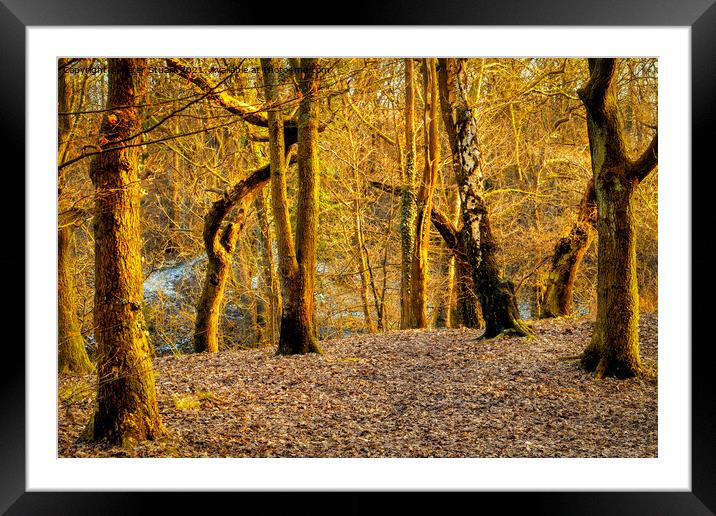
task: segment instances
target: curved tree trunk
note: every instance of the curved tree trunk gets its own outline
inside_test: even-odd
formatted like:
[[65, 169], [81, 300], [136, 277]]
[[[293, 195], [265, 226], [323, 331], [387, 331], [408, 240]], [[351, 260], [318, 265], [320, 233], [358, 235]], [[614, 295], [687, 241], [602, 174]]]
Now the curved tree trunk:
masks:
[[[203, 239], [208, 259], [207, 270], [197, 308], [194, 337], [194, 351], [199, 352], [218, 352], [218, 324], [225, 286], [231, 272], [232, 256], [237, 239], [246, 217], [246, 207], [254, 195], [269, 182], [272, 172], [270, 163], [249, 173], [247, 177], [226, 190], [220, 199], [216, 200], [204, 217]], [[221, 231], [221, 226], [226, 216], [239, 204], [235, 222], [229, 224]]]
[[496, 258], [496, 244], [490, 228], [489, 215], [483, 195], [483, 181], [480, 166], [480, 153], [477, 147], [477, 125], [474, 112], [468, 107], [467, 94], [460, 82], [461, 65], [458, 60], [440, 58], [440, 83], [443, 118], [449, 137], [461, 200], [463, 223], [460, 236], [468, 261], [472, 268], [472, 277], [480, 302], [485, 323], [485, 338], [490, 338], [503, 334], [512, 334], [531, 337], [532, 331], [520, 317], [512, 284], [501, 276]]
[[146, 90], [147, 64], [145, 59], [112, 59], [108, 61], [109, 91], [108, 110], [103, 119], [100, 131], [103, 150], [90, 164], [90, 176], [95, 186], [95, 281], [94, 322], [97, 347], [98, 390], [96, 411], [87, 431], [91, 438], [125, 446], [147, 439], [152, 439], [164, 433], [158, 410], [151, 360], [152, 353], [143, 314], [140, 217], [140, 184], [138, 176], [139, 146], [134, 146], [141, 140], [136, 136], [141, 130], [140, 110], [134, 106]]
[[[245, 208], [242, 204], [239, 209], [235, 222], [230, 223], [220, 232], [218, 227], [213, 228], [211, 223], [205, 223], [204, 234], [204, 243], [207, 254], [207, 270], [197, 308], [194, 337], [194, 352], [217, 352], [219, 348], [219, 322], [226, 284], [231, 274], [232, 258], [238, 236], [246, 219]], [[212, 217], [207, 216], [207, 221]]]
[[642, 156], [635, 162], [627, 157], [618, 118], [616, 90], [616, 59], [589, 59], [590, 81], [578, 92], [587, 110], [587, 124], [591, 155], [598, 217], [597, 223], [598, 239], [597, 317], [591, 342], [582, 355], [581, 364], [587, 371], [593, 371], [597, 378], [612, 376], [623, 378], [644, 374], [639, 354], [638, 334], [639, 302], [636, 271], [636, 243], [632, 199], [638, 185], [656, 166], [658, 140], [656, 135]]
[[544, 278], [544, 292], [542, 299], [540, 318], [549, 318], [570, 315], [572, 311], [574, 282], [583, 258], [593, 239], [594, 227], [596, 223], [596, 210], [594, 192], [594, 183], [590, 180], [581, 202], [577, 220], [568, 233], [557, 242], [552, 258], [550, 270]]

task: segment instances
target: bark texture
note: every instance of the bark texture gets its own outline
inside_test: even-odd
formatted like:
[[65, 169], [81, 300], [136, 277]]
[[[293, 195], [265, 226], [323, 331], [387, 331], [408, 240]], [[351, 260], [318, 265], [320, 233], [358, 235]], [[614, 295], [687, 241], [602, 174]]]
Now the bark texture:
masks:
[[610, 376], [621, 378], [639, 376], [645, 372], [640, 359], [638, 337], [639, 303], [636, 270], [636, 240], [633, 207], [633, 196], [640, 182], [653, 170], [657, 163], [658, 135], [654, 136], [649, 146], [636, 161], [632, 161], [627, 155], [618, 117], [616, 89], [616, 59], [589, 59], [590, 80], [578, 93], [587, 111], [587, 123], [598, 217], [597, 221], [598, 243], [597, 317], [591, 342], [582, 355], [582, 366], [599, 378]]
[[469, 108], [459, 60], [440, 58], [440, 87], [443, 118], [449, 138], [461, 201], [463, 225], [460, 231], [460, 238], [471, 268], [473, 283], [479, 298], [485, 323], [485, 338], [490, 338], [503, 334], [514, 334], [522, 336], [531, 336], [532, 332], [528, 325], [519, 317], [513, 285], [501, 276], [496, 257], [497, 245], [490, 227], [489, 215], [484, 197], [483, 177], [480, 165], [480, 153], [478, 149], [477, 124], [474, 111]]
[[594, 182], [590, 180], [581, 201], [577, 220], [566, 235], [560, 238], [555, 247], [549, 271], [544, 279], [540, 318], [548, 318], [571, 315], [572, 310], [574, 285], [576, 276], [584, 256], [592, 242], [596, 223], [596, 211], [594, 187]]
[[[195, 324], [194, 346], [195, 352], [218, 352], [218, 325], [226, 284], [231, 275], [232, 256], [235, 249], [237, 240], [245, 221], [248, 206], [254, 196], [268, 183], [271, 176], [271, 166], [268, 164], [252, 172], [248, 176], [225, 191], [221, 198], [214, 202], [204, 218], [203, 240], [208, 259], [207, 270], [197, 308], [197, 316]], [[223, 221], [233, 208], [237, 208], [234, 221], [222, 228]], [[294, 157], [293, 147], [288, 156], [289, 161]]]
[[94, 440], [129, 446], [146, 439], [153, 439], [165, 432], [158, 411], [151, 359], [152, 353], [143, 313], [140, 218], [140, 184], [138, 176], [139, 146], [134, 146], [141, 140], [136, 136], [141, 130], [140, 110], [134, 106], [146, 90], [147, 67], [145, 59], [113, 59], [108, 59], [109, 95], [107, 109], [100, 130], [102, 152], [93, 159], [90, 166], [90, 176], [95, 187], [95, 281], [94, 322], [97, 345], [98, 390], [96, 411], [86, 433]]

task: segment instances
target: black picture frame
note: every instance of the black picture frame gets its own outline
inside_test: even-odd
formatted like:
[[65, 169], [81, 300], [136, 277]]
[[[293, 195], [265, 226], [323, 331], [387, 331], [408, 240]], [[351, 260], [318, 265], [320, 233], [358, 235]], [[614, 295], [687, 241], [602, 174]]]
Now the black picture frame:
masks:
[[[0, 258], [1, 271], [25, 271], [5, 274], [4, 286], [14, 293], [24, 292], [24, 278], [33, 273], [25, 266], [25, 225], [18, 220], [24, 212], [25, 184], [24, 170], [25, 126], [25, 50], [25, 29], [30, 26], [93, 25], [242, 25], [253, 24], [340, 25], [346, 21], [359, 25], [422, 25], [687, 26], [691, 28], [692, 113], [692, 278], [709, 277], [706, 267], [711, 238], [693, 238], [694, 235], [708, 235], [713, 217], [703, 180], [714, 165], [711, 150], [716, 133], [716, 105], [712, 94], [716, 89], [716, 0], [633, 0], [593, 2], [560, 0], [527, 2], [519, 0], [458, 0], [449, 4], [436, 0], [384, 3], [366, 2], [353, 6], [350, 20], [340, 19], [338, 10], [295, 4], [270, 10], [260, 3], [203, 1], [79, 0], [0, 0], [0, 44], [3, 79], [0, 83], [0, 124], [6, 157], [20, 157], [12, 168], [4, 159], [3, 184], [12, 186], [18, 206], [2, 201], [3, 236], [16, 250]], [[25, 386], [24, 349], [18, 342], [25, 340], [24, 328], [15, 339], [7, 337], [2, 355], [6, 366], [0, 377], [0, 514], [14, 515], [67, 514], [144, 514], [158, 504], [164, 513], [213, 510], [218, 506], [247, 509], [257, 503], [273, 512], [283, 509], [301, 512], [302, 506], [314, 512], [363, 513], [381, 505], [381, 493], [344, 493], [338, 501], [321, 493], [171, 493], [25, 492]], [[684, 346], [692, 345], [692, 490], [688, 492], [597, 492], [455, 493], [440, 497], [441, 512], [458, 508], [485, 508], [494, 503], [511, 513], [609, 515], [699, 515], [716, 514], [716, 398], [714, 394], [712, 340], [695, 324], [708, 318], [707, 283], [692, 284], [692, 333], [684, 328]], [[24, 296], [14, 295], [6, 308], [6, 331], [25, 314]], [[412, 493], [403, 500], [426, 507], [428, 493]], [[317, 12], [334, 14], [333, 20], [319, 20]], [[685, 181], [690, 171], [683, 170]]]

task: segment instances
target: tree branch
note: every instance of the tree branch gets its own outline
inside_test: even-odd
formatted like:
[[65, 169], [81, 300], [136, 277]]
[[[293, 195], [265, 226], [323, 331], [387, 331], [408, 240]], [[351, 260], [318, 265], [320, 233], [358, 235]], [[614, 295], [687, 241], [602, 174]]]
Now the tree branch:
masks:
[[251, 124], [263, 127], [268, 127], [268, 122], [267, 118], [264, 114], [260, 113], [261, 109], [257, 109], [238, 99], [224, 90], [216, 90], [217, 85], [209, 78], [200, 73], [193, 71], [191, 67], [183, 64], [181, 60], [173, 58], [166, 58], [167, 65], [178, 75], [194, 85], [199, 93], [208, 93], [208, 97], [230, 112], [240, 116], [246, 121]]
[[[239, 181], [223, 192], [223, 194], [221, 198], [213, 202], [211, 207], [204, 217], [204, 223], [203, 236], [207, 250], [214, 249], [217, 247], [214, 243], [223, 220], [232, 208], [243, 199], [256, 193], [267, 184], [270, 178], [271, 170], [270, 163], [263, 166], [249, 173], [246, 178]], [[287, 160], [288, 164], [295, 163], [296, 151], [296, 146], [292, 145], [287, 156]], [[222, 241], [221, 244], [226, 249]]]
[[394, 146], [396, 145], [396, 141], [390, 137], [373, 124], [369, 122], [357, 108], [350, 97], [350, 95], [348, 95], [344, 98], [349, 106], [362, 122], [376, 133], [380, 137], [389, 144]]
[[640, 157], [629, 165], [628, 170], [628, 174], [636, 179], [640, 182], [645, 179], [658, 163], [658, 133], [653, 137], [651, 142], [647, 148]]
[[83, 220], [92, 216], [92, 212], [93, 211], [78, 207], [73, 207], [58, 214], [58, 228], [75, 225], [79, 225]]

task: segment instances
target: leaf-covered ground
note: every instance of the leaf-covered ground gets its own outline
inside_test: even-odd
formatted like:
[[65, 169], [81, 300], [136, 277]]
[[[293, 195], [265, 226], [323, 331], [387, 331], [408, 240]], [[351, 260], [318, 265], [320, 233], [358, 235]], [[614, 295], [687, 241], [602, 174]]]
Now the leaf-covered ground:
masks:
[[[578, 369], [576, 361], [559, 358], [578, 354], [590, 340], [592, 321], [570, 318], [535, 322], [536, 339], [504, 338], [480, 340], [480, 331], [464, 329], [389, 332], [321, 342], [324, 355], [279, 357], [270, 349], [159, 357], [153, 360], [161, 414], [169, 435], [129, 450], [75, 442], [90, 415], [94, 404], [94, 378], [68, 375], [60, 378], [58, 406], [60, 457], [551, 457], [657, 457], [657, 381], [595, 379]], [[657, 315], [641, 315], [640, 346], [644, 363], [656, 369], [657, 347]]]

